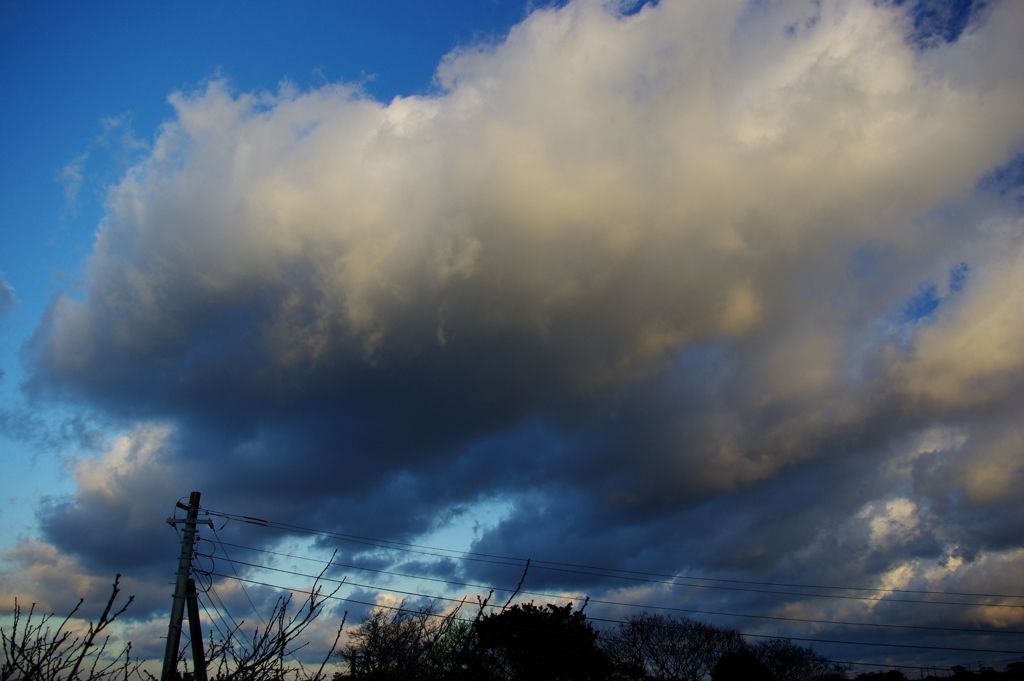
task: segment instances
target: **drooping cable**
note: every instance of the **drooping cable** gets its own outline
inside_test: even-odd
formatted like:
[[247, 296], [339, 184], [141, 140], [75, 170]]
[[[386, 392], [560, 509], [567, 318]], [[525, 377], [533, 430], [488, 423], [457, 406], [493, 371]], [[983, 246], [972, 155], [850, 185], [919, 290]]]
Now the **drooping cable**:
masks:
[[[244, 584], [240, 582], [241, 589], [252, 610], [263, 626], [266, 627], [267, 623], [256, 606]], [[211, 528], [213, 532], [215, 540], [220, 547], [236, 576], [238, 576], [234, 561], [232, 561], [223, 544], [215, 527], [211, 523]]]
[[[1005, 598], [1022, 599], [1023, 595], [949, 591], [920, 590], [775, 582], [688, 575], [673, 575], [536, 559], [531, 564], [537, 569], [563, 573], [672, 586], [818, 598], [830, 598], [879, 602], [1011, 608], [1024, 608], [1024, 604], [999, 603], [950, 600], [932, 600], [830, 593], [796, 592], [779, 589], [761, 589], [754, 586], [871, 592], [885, 594], [908, 594], [986, 598]], [[245, 515], [228, 513], [204, 508], [206, 514], [258, 526], [290, 532], [331, 537], [342, 541], [440, 558], [520, 567], [527, 558], [441, 548], [408, 542], [375, 538], [317, 529]], [[752, 586], [744, 587], [735, 584], [747, 584]], [[720, 582], [715, 584], [702, 582]]]
[[[586, 597], [591, 604], [679, 613], [733, 617], [760, 620], [838, 626], [855, 626], [888, 629], [926, 631], [942, 633], [997, 634], [1024, 635], [1023, 631], [958, 627], [862, 622], [741, 613], [629, 602], [595, 598], [584, 595], [566, 595], [520, 589], [519, 594], [569, 601], [577, 601]], [[487, 591], [511, 593], [513, 589], [385, 570], [377, 568], [365, 568], [348, 564], [333, 563], [334, 566], [348, 569], [363, 570], [411, 579], [418, 579]], [[237, 565], [314, 579], [316, 575], [245, 561], [228, 559]], [[348, 580], [349, 585], [406, 595], [422, 596], [424, 595], [374, 584], [360, 583]], [[328, 561], [239, 545], [233, 545], [242, 548], [327, 564]], [[441, 600], [458, 601], [447, 596], [430, 596]]]
[[[860, 646], [956, 652], [985, 653], [1007, 655], [1024, 655], [1024, 650], [991, 649], [968, 647], [940, 646], [921, 644], [882, 642], [852, 641], [840, 639], [830, 639], [762, 634], [739, 631], [740, 635], [747, 637], [805, 642]], [[312, 594], [312, 592], [300, 589], [247, 578], [236, 577], [220, 573], [211, 573], [216, 576], [274, 588], [283, 589], [298, 593]], [[409, 612], [417, 612], [396, 606], [390, 606], [335, 595], [329, 597], [344, 602]], [[588, 617], [589, 620], [611, 624], [628, 624], [628, 620], [593, 617]], [[423, 598], [434, 599], [430, 594], [415, 594]], [[438, 613], [436, 616], [447, 617]]]
[[[732, 617], [786, 622], [840, 626], [852, 626], [957, 633], [1011, 635], [1024, 635], [1024, 631], [997, 629], [862, 622], [826, 619], [791, 617], [776, 615], [764, 615], [638, 603], [589, 597], [589, 602], [593, 604], [680, 613]], [[461, 581], [378, 568], [373, 568], [335, 561], [331, 564], [336, 567], [438, 583], [481, 590], [511, 593], [513, 589], [505, 587]], [[326, 565], [331, 562], [316, 558], [227, 542], [222, 543], [235, 548], [313, 562]], [[579, 600], [584, 595], [576, 596], [519, 589], [520, 594], [569, 601]], [[231, 561], [249, 567], [286, 572], [297, 576], [312, 577], [312, 575], [295, 572], [244, 561]], [[390, 589], [369, 584], [367, 588]]]

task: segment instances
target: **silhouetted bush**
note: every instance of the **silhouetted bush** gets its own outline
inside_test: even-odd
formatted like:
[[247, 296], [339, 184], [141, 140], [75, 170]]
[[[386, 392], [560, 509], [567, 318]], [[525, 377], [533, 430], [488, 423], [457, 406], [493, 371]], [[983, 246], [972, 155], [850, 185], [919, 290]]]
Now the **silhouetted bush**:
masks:
[[350, 635], [349, 642], [340, 654], [348, 666], [348, 674], [335, 677], [373, 681], [405, 680], [414, 681], [429, 681], [454, 678], [461, 672], [463, 658], [471, 632], [471, 624], [457, 619], [458, 609], [443, 617], [436, 613], [431, 605], [418, 612], [401, 609], [390, 610], [376, 609]]
[[630, 618], [619, 627], [617, 634], [605, 637], [605, 648], [615, 667], [619, 678], [632, 679], [669, 679], [683, 681], [702, 681], [708, 677], [720, 658], [727, 653], [741, 650], [745, 646], [742, 638], [735, 630], [723, 629], [685, 618], [677, 619], [657, 614], [644, 613]]
[[727, 652], [716, 663], [711, 673], [711, 681], [775, 681], [767, 666], [759, 660], [752, 650], [745, 648], [740, 650]]
[[127, 642], [118, 653], [111, 655], [108, 651], [110, 636], [103, 634], [134, 600], [131, 596], [115, 611], [115, 606], [120, 590], [120, 575], [116, 575], [107, 604], [96, 622], [88, 622], [84, 632], [76, 633], [71, 625], [83, 603], [83, 598], [62, 620], [56, 620], [55, 614], [38, 615], [34, 602], [26, 613], [16, 599], [10, 627], [0, 627], [0, 643], [4, 657], [0, 667], [0, 681], [28, 681], [58, 679], [73, 681], [105, 681], [139, 675], [139, 662], [131, 660], [131, 643]]
[[549, 604], [543, 607], [529, 603], [516, 605], [480, 619], [475, 623], [478, 653], [473, 660], [473, 676], [479, 678], [510, 679], [534, 679], [538, 681], [591, 681], [608, 678], [611, 667], [607, 656], [597, 643], [598, 635], [581, 611], [573, 610], [571, 604], [560, 606]]

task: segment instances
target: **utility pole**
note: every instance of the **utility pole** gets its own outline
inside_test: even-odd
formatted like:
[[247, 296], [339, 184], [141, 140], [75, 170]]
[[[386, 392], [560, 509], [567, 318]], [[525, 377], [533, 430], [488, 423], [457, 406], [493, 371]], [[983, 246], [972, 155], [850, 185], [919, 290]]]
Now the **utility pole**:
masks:
[[[175, 590], [173, 598], [166, 645], [161, 676], [161, 681], [172, 681], [176, 670], [184, 610], [186, 605], [192, 554], [195, 540], [197, 519], [200, 502], [200, 492], [192, 491], [187, 506], [182, 505], [180, 501], [175, 506], [186, 511], [185, 526], [181, 539], [181, 548]], [[198, 629], [198, 616], [194, 626]], [[194, 625], [190, 615], [190, 626]], [[168, 521], [174, 524], [175, 519]], [[193, 597], [195, 592], [193, 583]], [[201, 646], [201, 633], [199, 638]]]
[[207, 681], [205, 657], [204, 652], [202, 630], [200, 625], [198, 601], [195, 580], [190, 578], [187, 582], [186, 604], [190, 630], [190, 636], [194, 667], [194, 676], [196, 681]]

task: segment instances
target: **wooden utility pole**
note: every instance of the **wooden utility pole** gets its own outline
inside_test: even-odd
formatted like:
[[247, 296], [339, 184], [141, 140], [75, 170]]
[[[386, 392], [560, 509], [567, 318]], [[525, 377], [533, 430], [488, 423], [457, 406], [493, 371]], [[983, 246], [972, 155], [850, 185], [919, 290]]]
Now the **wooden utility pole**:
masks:
[[[182, 505], [180, 501], [175, 506], [187, 511], [184, 530], [181, 537], [181, 548], [166, 645], [161, 677], [161, 681], [172, 681], [176, 670], [183, 616], [188, 596], [188, 588], [192, 554], [195, 541], [197, 519], [200, 502], [200, 492], [194, 491], [190, 494], [188, 506]], [[194, 622], [190, 612], [190, 625], [195, 633], [199, 628], [197, 612]], [[205, 677], [205, 666], [197, 664], [197, 673], [201, 667]], [[196, 636], [192, 633], [194, 654]], [[199, 646], [202, 640], [201, 632], [199, 632]], [[195, 597], [194, 582], [191, 594]]]

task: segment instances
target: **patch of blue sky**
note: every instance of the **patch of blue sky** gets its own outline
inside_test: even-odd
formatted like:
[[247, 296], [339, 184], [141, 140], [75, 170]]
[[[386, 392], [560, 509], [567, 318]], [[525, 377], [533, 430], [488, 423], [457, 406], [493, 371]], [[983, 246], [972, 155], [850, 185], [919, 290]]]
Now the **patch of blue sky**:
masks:
[[[381, 594], [415, 603], [417, 599], [400, 591], [435, 594], [465, 592], [465, 588], [454, 586], [446, 587], [430, 577], [445, 578], [464, 552], [471, 551], [476, 540], [508, 517], [514, 509], [515, 499], [497, 496], [479, 500], [451, 509], [431, 530], [411, 539], [417, 546], [412, 553], [393, 548], [374, 549], [362, 543], [351, 544], [318, 537], [308, 538], [285, 536], [271, 546], [269, 554], [233, 545], [240, 542], [244, 546], [260, 546], [259, 534], [250, 533], [250, 528], [238, 524], [227, 532], [219, 531], [220, 540], [233, 544], [225, 547], [206, 529], [200, 528], [200, 552], [207, 555], [227, 553], [231, 559], [269, 566], [270, 570], [255, 569], [254, 579], [264, 579], [289, 588], [309, 589], [310, 575], [316, 575], [332, 557], [335, 548], [340, 550], [334, 558], [335, 567], [326, 575], [333, 580], [347, 574], [347, 585], [337, 596], [372, 602]], [[392, 574], [388, 571], [425, 576], [426, 580]], [[233, 537], [230, 530], [240, 531], [242, 537]], [[199, 560], [201, 567], [207, 567], [208, 558]], [[242, 564], [236, 570], [253, 572]], [[375, 537], [387, 541], [395, 537]], [[214, 567], [222, 567], [215, 559]]]
[[[845, 364], [844, 374], [849, 381], [856, 381], [863, 377], [865, 368], [881, 346], [892, 344], [906, 348], [913, 347], [915, 330], [936, 320], [939, 311], [946, 302], [963, 291], [969, 284], [972, 268], [965, 262], [959, 262], [949, 268], [944, 287], [935, 281], [925, 280], [918, 283], [916, 291], [896, 302], [887, 314], [867, 321], [861, 320], [856, 327], [851, 327], [845, 343], [847, 360]], [[870, 283], [879, 271], [879, 259], [885, 257], [885, 253], [867, 246], [851, 260], [851, 276], [857, 276]]]
[[430, 531], [417, 537], [416, 543], [456, 551], [470, 551], [474, 542], [490, 530], [496, 527], [511, 514], [515, 507], [515, 500], [508, 497], [495, 497], [478, 500], [468, 505], [461, 506], [446, 515], [443, 522]]
[[959, 292], [963, 289], [967, 282], [970, 271], [969, 265], [965, 262], [960, 262], [949, 270], [948, 288], [951, 293]]
[[907, 299], [903, 305], [900, 317], [900, 321], [905, 324], [915, 324], [932, 319], [936, 311], [948, 297], [955, 295], [962, 291], [968, 283], [970, 272], [970, 266], [965, 262], [959, 262], [951, 267], [948, 272], [946, 292], [944, 296], [940, 291], [938, 284], [930, 281], [921, 282], [918, 287], [918, 291]]
[[1012, 159], [989, 172], [978, 183], [979, 189], [996, 193], [999, 197], [1013, 198], [1020, 202], [1024, 203], [1024, 150], [1015, 155]]
[[937, 285], [931, 282], [926, 282], [919, 285], [917, 292], [904, 304], [900, 318], [903, 323], [915, 323], [930, 318], [942, 302]]
[[5, 502], [0, 509], [0, 547], [12, 546], [17, 539], [29, 535], [35, 529], [36, 509], [43, 497], [59, 497], [74, 493], [76, 486], [73, 471], [74, 463], [81, 455], [96, 454], [96, 446], [102, 444], [99, 437], [90, 445], [85, 442], [77, 426], [84, 423], [81, 417], [68, 407], [51, 406], [44, 410], [35, 409], [21, 400], [10, 384], [0, 387], [0, 457], [3, 463], [3, 473], [0, 477], [0, 498]]
[[16, 299], [13, 288], [6, 280], [2, 271], [0, 273], [0, 317], [12, 308], [13, 308]]
[[905, 7], [912, 22], [912, 27], [908, 39], [920, 49], [928, 49], [944, 43], [952, 43], [959, 39], [973, 17], [987, 5], [987, 0], [903, 0], [893, 0], [893, 5]]
[[655, 6], [659, 4], [660, 0], [620, 0], [620, 3], [618, 7], [619, 12], [625, 16], [629, 16], [640, 13], [646, 6]]
[[[556, 457], [567, 447], [576, 443], [566, 442], [564, 435], [555, 431], [546, 424], [536, 419], [528, 419], [509, 430], [481, 437], [466, 447], [465, 461], [488, 460], [494, 462], [494, 469], [485, 475], [508, 477], [511, 492], [481, 497], [466, 503], [459, 503], [438, 514], [430, 527], [412, 540], [416, 543], [456, 552], [471, 551], [474, 543], [512, 514], [517, 505], [523, 503], [526, 496], [532, 506], [544, 506], [544, 491], [529, 492], [515, 491], [515, 471], [523, 457], [534, 456], [541, 458]], [[460, 476], [460, 471], [453, 470], [451, 475]], [[418, 556], [417, 559], [430, 560], [427, 556]]]

